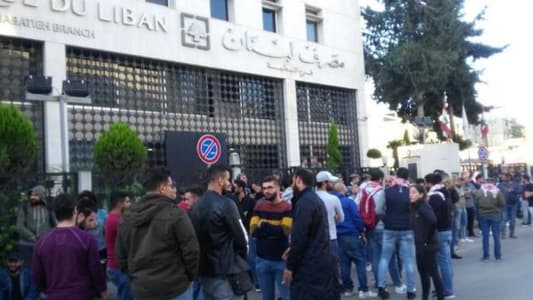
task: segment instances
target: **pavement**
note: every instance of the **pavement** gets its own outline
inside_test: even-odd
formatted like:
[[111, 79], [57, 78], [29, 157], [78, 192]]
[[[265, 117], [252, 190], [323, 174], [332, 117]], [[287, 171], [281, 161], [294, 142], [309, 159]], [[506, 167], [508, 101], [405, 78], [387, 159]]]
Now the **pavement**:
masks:
[[[502, 254], [503, 258], [500, 262], [493, 259], [493, 244], [491, 239], [491, 259], [485, 262], [481, 261], [482, 252], [481, 237], [475, 238], [473, 243], [464, 242], [460, 247], [459, 252], [463, 259], [453, 260], [454, 272], [454, 291], [456, 299], [467, 300], [533, 300], [533, 226], [521, 227], [521, 220], [517, 219], [516, 235], [518, 239], [509, 239], [502, 240]], [[392, 291], [390, 299], [406, 299], [406, 295], [396, 295], [393, 288], [389, 286], [388, 290]], [[261, 300], [261, 294], [252, 291], [248, 295], [248, 300]], [[418, 274], [416, 278], [417, 288], [417, 299], [421, 298], [420, 293], [421, 289]], [[369, 285], [373, 285], [373, 277], [369, 272]], [[357, 286], [357, 278], [354, 272], [352, 278]], [[343, 297], [343, 299], [357, 299], [357, 295], [350, 297]]]

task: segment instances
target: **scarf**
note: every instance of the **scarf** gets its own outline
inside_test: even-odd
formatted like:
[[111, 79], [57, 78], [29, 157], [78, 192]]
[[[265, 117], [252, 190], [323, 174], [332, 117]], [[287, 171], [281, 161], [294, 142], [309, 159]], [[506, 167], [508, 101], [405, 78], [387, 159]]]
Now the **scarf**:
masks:
[[429, 191], [428, 194], [428, 198], [432, 196], [433, 195], [439, 195], [442, 199], [444, 202], [446, 199], [444, 195], [440, 190], [444, 188], [445, 186], [442, 184], [435, 184], [437, 185], [432, 186]]
[[499, 190], [494, 184], [488, 183], [486, 183], [481, 185], [481, 189], [486, 197], [487, 197], [489, 192], [490, 193], [494, 196], [492, 197], [496, 197]]
[[402, 178], [400, 178], [396, 177], [393, 182], [392, 185], [395, 186], [393, 185], [398, 185], [404, 187], [409, 188], [409, 184], [408, 181]]

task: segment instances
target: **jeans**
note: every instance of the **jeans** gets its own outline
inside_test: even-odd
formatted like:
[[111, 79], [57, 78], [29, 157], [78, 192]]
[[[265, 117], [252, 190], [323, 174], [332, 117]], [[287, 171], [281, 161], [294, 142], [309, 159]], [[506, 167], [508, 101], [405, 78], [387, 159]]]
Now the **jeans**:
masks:
[[260, 257], [256, 257], [256, 270], [257, 274], [258, 282], [261, 288], [262, 300], [275, 300], [275, 286], [277, 286], [280, 296], [282, 300], [289, 300], [289, 288], [288, 284], [282, 282], [283, 278], [283, 274], [285, 267], [285, 261], [276, 261], [264, 259]]
[[487, 259], [490, 257], [489, 252], [489, 232], [492, 231], [494, 242], [494, 255], [496, 259], [501, 259], [501, 239], [500, 232], [502, 220], [501, 214], [491, 214], [487, 215], [479, 215], [479, 221], [482, 232], [483, 244], [483, 259]]
[[190, 284], [186, 291], [179, 295], [173, 298], [169, 299], [170, 300], [192, 300], [193, 298], [193, 286], [194, 285]]
[[201, 290], [201, 284], [199, 279], [197, 277], [193, 282], [193, 299], [196, 300], [203, 300], [203, 294]]
[[337, 239], [333, 239], [335, 240], [330, 240], [330, 250], [335, 259], [338, 264], [339, 261], [339, 257], [338, 255], [339, 251], [339, 247]]
[[527, 200], [521, 200], [521, 209], [523, 214], [522, 223], [523, 224], [531, 224], [531, 217], [532, 217], [528, 209], [529, 203]]
[[248, 262], [250, 266], [250, 271], [253, 282], [258, 286], [258, 282], [256, 270], [256, 240], [250, 235], [248, 235], [249, 245]]
[[204, 297], [205, 300], [241, 300], [245, 297], [235, 295], [229, 282], [225, 277], [200, 277], [200, 280]]
[[509, 222], [509, 227], [510, 235], [513, 236], [515, 235], [515, 228], [516, 218], [518, 207], [518, 203], [514, 204], [511, 205], [507, 204], [506, 204], [503, 210], [503, 221], [501, 225], [502, 229], [501, 230], [502, 236], [506, 236], [506, 223]]
[[[376, 281], [376, 285], [378, 284], [379, 274], [379, 262], [381, 258], [382, 253], [383, 241], [383, 237], [384, 229], [376, 229], [369, 231], [367, 237], [369, 245], [371, 251], [371, 255], [372, 261], [371, 260], [373, 274]], [[401, 286], [402, 284], [398, 268], [398, 264], [394, 255], [389, 264], [389, 273], [395, 286]]]
[[451, 259], [451, 255], [450, 246], [452, 238], [452, 234], [450, 230], [446, 231], [442, 231], [438, 232], [439, 248], [437, 253], [437, 257], [438, 263], [442, 278], [444, 287], [444, 292], [446, 296], [453, 294], [453, 268]]
[[459, 209], [458, 228], [459, 228], [458, 233], [459, 239], [462, 239], [466, 238], [467, 234], [466, 229], [467, 231], [467, 212], [466, 208], [461, 208]]
[[107, 276], [112, 283], [116, 286], [117, 290], [117, 300], [130, 300], [134, 299], [131, 288], [129, 279], [126, 274], [125, 274], [119, 269], [107, 269]]
[[[378, 287], [385, 287], [385, 275], [388, 267], [395, 256], [396, 247], [399, 245], [399, 250], [401, 261], [406, 273], [406, 283], [408, 292], [415, 292], [415, 266], [414, 261], [415, 257], [414, 246], [414, 234], [412, 230], [399, 231], [389, 230], [384, 230], [383, 239], [383, 246], [378, 268]], [[396, 262], [393, 263], [397, 266]]]
[[467, 225], [468, 235], [469, 237], [473, 237], [475, 236], [474, 227], [474, 221], [476, 217], [476, 211], [475, 207], [468, 207], [466, 208], [467, 214]]
[[354, 285], [350, 275], [351, 275], [351, 265], [353, 261], [356, 266], [357, 274], [359, 285], [358, 291], [368, 292], [368, 288], [366, 266], [366, 252], [364, 243], [360, 237], [353, 235], [339, 235], [338, 238], [340, 265], [341, 274], [343, 291], [353, 291]]

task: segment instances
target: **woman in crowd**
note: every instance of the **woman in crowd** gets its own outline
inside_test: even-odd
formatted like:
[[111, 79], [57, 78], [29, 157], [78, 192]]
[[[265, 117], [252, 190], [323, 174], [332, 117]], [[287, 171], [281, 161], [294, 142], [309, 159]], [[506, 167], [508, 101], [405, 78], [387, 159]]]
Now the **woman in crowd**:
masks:
[[415, 236], [416, 257], [417, 265], [422, 287], [422, 299], [425, 300], [429, 299], [430, 293], [430, 278], [432, 278], [437, 294], [437, 299], [441, 300], [444, 299], [444, 292], [442, 280], [438, 268], [436, 254], [438, 250], [437, 227], [437, 219], [431, 207], [427, 202], [427, 195], [424, 187], [420, 185], [415, 185], [410, 188], [411, 215]]

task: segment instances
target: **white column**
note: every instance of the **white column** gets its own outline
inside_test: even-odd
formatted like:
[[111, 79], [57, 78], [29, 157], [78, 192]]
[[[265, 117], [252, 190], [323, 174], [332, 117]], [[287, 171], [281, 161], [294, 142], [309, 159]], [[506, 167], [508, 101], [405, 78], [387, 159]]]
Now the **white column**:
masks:
[[[60, 124], [61, 110], [60, 102], [51, 102], [49, 101], [44, 103], [44, 128], [46, 172], [59, 172], [63, 171], [61, 128]], [[44, 76], [52, 76], [53, 95], [61, 95], [62, 83], [66, 78], [66, 48], [64, 44], [49, 42], [44, 42]], [[68, 150], [66, 156], [68, 159]], [[68, 148], [68, 140], [67, 142], [67, 150]]]
[[368, 143], [369, 134], [368, 121], [368, 116], [366, 104], [366, 96], [365, 91], [362, 84], [361, 87], [356, 93], [357, 115], [357, 121], [358, 131], [359, 147], [361, 167], [365, 167], [369, 166], [369, 160], [366, 156], [366, 152], [367, 152], [369, 148]]
[[296, 86], [296, 81], [292, 79], [284, 79], [284, 112], [285, 118], [284, 122], [285, 128], [285, 135], [287, 151], [287, 159], [288, 167], [295, 167], [300, 165], [300, 154], [299, 131], [297, 103]]

